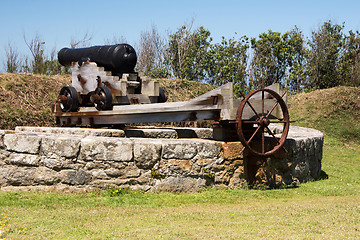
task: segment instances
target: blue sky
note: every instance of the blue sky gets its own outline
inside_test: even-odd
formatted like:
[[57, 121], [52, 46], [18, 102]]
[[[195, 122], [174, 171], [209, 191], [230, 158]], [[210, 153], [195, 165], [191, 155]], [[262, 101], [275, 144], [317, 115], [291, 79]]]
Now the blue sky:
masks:
[[37, 35], [43, 40], [47, 51], [51, 51], [54, 47], [59, 50], [63, 47], [68, 47], [72, 38], [80, 39], [87, 33], [92, 34], [92, 45], [99, 45], [104, 44], [105, 40], [121, 36], [125, 37], [130, 44], [134, 45], [138, 42], [141, 32], [150, 30], [152, 25], [156, 26], [159, 32], [164, 36], [169, 32], [174, 32], [186, 22], [195, 19], [194, 27], [203, 26], [209, 30], [215, 42], [219, 42], [222, 36], [229, 38], [235, 36], [236, 31], [238, 36], [245, 35], [249, 37], [255, 37], [269, 29], [283, 33], [292, 29], [296, 24], [307, 37], [324, 21], [331, 20], [337, 23], [345, 23], [345, 30], [360, 30], [360, 1], [352, 0], [335, 1], [331, 0], [261, 0], [257, 1], [227, 0], [218, 1], [212, 0], [153, 0], [149, 1], [141, 0], [128, 1], [122, 0], [63, 0], [59, 1], [49, 0], [0, 0], [0, 71], [4, 71], [4, 49], [10, 41], [22, 56], [29, 53], [24, 41], [24, 34], [29, 41]]

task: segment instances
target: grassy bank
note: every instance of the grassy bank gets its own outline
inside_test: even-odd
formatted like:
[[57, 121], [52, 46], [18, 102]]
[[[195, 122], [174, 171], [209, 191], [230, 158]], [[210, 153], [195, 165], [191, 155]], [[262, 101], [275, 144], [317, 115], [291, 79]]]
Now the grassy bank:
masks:
[[[63, 86], [71, 85], [71, 75], [57, 75], [53, 76], [33, 74], [22, 74], [0, 73], [0, 129], [13, 129], [17, 126], [55, 126], [55, 118], [51, 111], [53, 105], [60, 91]], [[205, 93], [215, 88], [214, 86], [193, 81], [171, 79], [173, 80], [163, 79], [159, 79], [160, 85], [164, 90], [168, 97], [168, 101], [186, 101]]]
[[346, 87], [342, 86], [329, 89], [318, 90], [308, 93], [303, 93], [290, 97], [289, 101], [290, 109], [290, 116], [292, 120], [296, 120], [296, 125], [315, 128], [323, 132], [326, 136], [330, 136], [338, 139], [345, 143], [360, 143], [360, 87]]

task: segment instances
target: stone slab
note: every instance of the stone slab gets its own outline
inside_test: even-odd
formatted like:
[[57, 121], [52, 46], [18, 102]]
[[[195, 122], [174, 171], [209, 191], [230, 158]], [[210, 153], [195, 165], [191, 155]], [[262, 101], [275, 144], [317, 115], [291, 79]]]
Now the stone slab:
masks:
[[131, 140], [123, 138], [99, 137], [88, 136], [82, 139], [81, 142], [80, 154], [79, 158], [85, 160], [89, 161], [93, 160], [118, 161], [123, 161], [127, 162], [133, 160], [133, 143]]
[[125, 133], [123, 130], [115, 129], [100, 129], [88, 128], [66, 127], [35, 127], [21, 126], [17, 126], [14, 131], [18, 133], [23, 132], [41, 133], [58, 134], [70, 135], [91, 136], [116, 137], [125, 137]]
[[16, 152], [21, 153], [23, 153], [38, 154], [39, 152], [41, 140], [41, 136], [40, 136], [36, 134], [29, 134], [23, 133], [25, 134], [5, 134], [4, 139], [4, 143], [5, 145], [7, 150]]
[[77, 157], [78, 154], [80, 149], [80, 144], [82, 137], [81, 137], [74, 135], [64, 135], [52, 134], [54, 135], [49, 135], [43, 136], [42, 140], [41, 149], [41, 154], [44, 155], [50, 156], [54, 154], [58, 156], [69, 158], [73, 158]]

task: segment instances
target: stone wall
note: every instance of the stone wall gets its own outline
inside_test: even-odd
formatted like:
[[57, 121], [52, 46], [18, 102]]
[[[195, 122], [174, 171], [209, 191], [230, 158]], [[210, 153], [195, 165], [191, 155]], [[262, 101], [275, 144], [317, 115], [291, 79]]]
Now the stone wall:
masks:
[[14, 131], [0, 131], [0, 186], [2, 190], [26, 190], [35, 189], [59, 191], [85, 191], [97, 188], [104, 189], [111, 187], [120, 187], [153, 192], [160, 191], [194, 191], [209, 186], [223, 186], [231, 188], [241, 187], [249, 183], [262, 183], [270, 185], [297, 184], [306, 180], [319, 177], [321, 169], [323, 135], [315, 130], [296, 127], [291, 127], [289, 137], [286, 146], [288, 153], [280, 152], [273, 157], [264, 159], [253, 156], [246, 152], [240, 153], [242, 146], [240, 142], [224, 142], [211, 140], [212, 129], [165, 129], [149, 128], [124, 130], [67, 128], [43, 128], [19, 127]]

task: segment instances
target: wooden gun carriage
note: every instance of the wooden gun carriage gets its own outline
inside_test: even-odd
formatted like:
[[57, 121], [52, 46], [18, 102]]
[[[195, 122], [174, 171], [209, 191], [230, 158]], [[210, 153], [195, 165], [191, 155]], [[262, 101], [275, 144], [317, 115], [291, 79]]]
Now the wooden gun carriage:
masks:
[[[159, 87], [159, 83], [147, 77], [140, 77], [134, 70], [136, 62], [136, 52], [130, 45], [124, 44], [109, 46], [103, 46], [79, 49], [62, 49], [59, 53], [59, 62], [64, 65], [71, 65], [72, 75], [72, 86], [62, 87], [54, 108], [57, 124], [63, 126], [107, 126], [134, 123], [145, 123], [190, 121], [213, 120], [217, 130], [221, 132], [223, 140], [230, 140], [232, 134], [236, 133], [237, 137], [250, 152], [262, 156], [268, 156], [282, 148], [287, 136], [290, 122], [287, 107], [283, 97], [287, 94], [281, 91], [278, 84], [252, 91], [241, 99], [233, 99], [233, 83], [228, 83], [189, 101], [181, 102], [166, 102], [164, 91]], [[284, 127], [281, 134], [274, 133], [270, 128], [270, 124], [280, 124]], [[260, 142], [260, 147], [254, 147], [254, 142]], [[272, 144], [267, 143], [270, 138]]]

